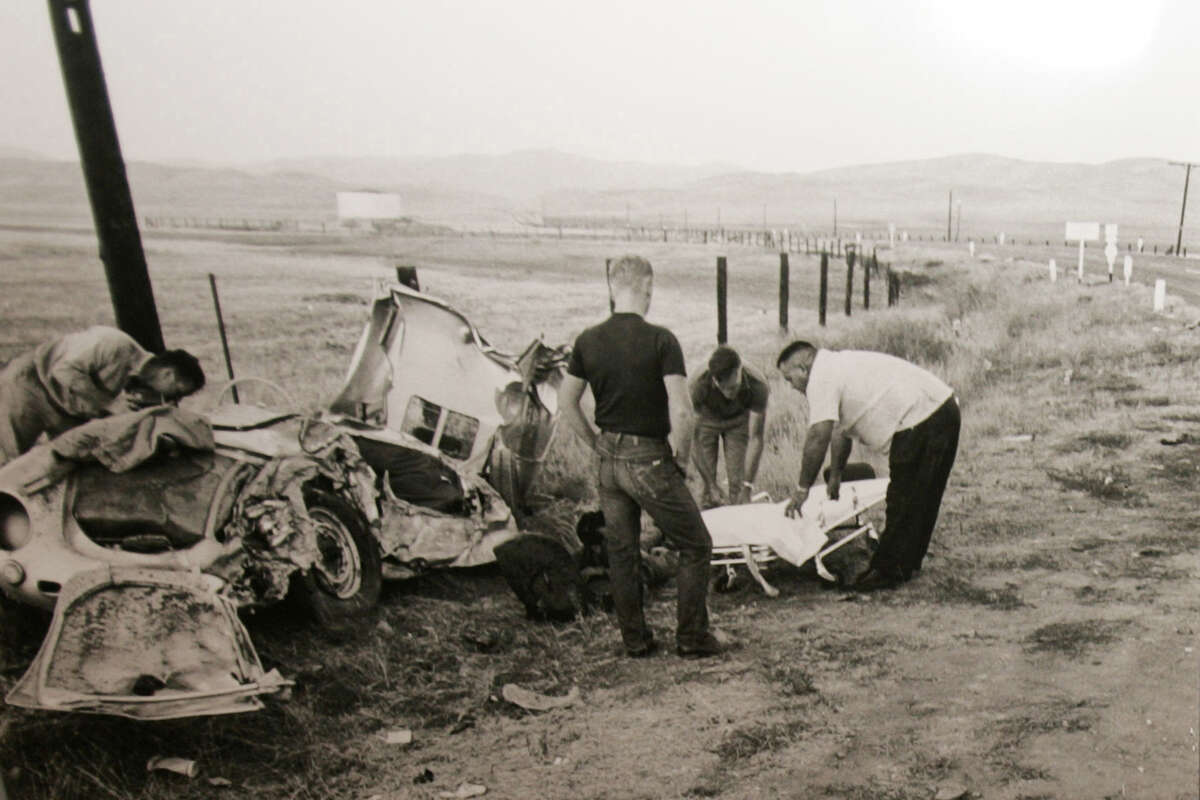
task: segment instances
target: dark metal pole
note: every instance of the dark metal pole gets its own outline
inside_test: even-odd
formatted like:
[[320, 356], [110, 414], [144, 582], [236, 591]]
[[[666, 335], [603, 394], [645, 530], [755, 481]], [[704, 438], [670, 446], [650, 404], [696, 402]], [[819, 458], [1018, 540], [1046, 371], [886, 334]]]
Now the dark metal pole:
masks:
[[864, 310], [869, 310], [870, 306], [870, 289], [871, 267], [870, 261], [864, 259], [863, 266], [863, 304]]
[[[227, 339], [215, 276], [210, 272], [208, 275], [219, 331], [228, 377], [231, 381], [235, 380]], [[231, 386], [231, 393], [235, 404], [240, 402], [236, 386]]]
[[717, 283], [716, 287], [717, 297], [718, 328], [717, 337], [718, 345], [727, 343], [727, 324], [726, 307], [727, 285], [727, 270], [726, 257], [720, 255], [717, 260]]
[[823, 251], [821, 254], [820, 267], [819, 298], [819, 325], [823, 327], [826, 325], [827, 295], [828, 293], [828, 270], [829, 262], [828, 253]]
[[163, 352], [164, 344], [124, 164], [122, 157], [87, 0], [48, 0], [50, 15], [89, 199], [99, 242], [99, 255], [104, 265], [117, 325], [151, 352]]
[[779, 326], [782, 331], [786, 332], [788, 328], [789, 294], [790, 287], [789, 274], [789, 254], [783, 251], [780, 256], [779, 301]]

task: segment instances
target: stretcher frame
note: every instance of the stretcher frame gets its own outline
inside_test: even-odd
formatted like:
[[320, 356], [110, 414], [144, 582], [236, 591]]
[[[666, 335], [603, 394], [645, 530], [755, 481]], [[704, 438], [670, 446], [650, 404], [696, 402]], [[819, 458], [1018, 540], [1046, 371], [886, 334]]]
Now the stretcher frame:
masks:
[[[834, 583], [838, 580], [826, 567], [823, 561], [825, 557], [865, 534], [872, 541], [878, 542], [879, 534], [872, 522], [863, 516], [884, 501], [885, 497], [881, 496], [859, 507], [855, 493], [855, 507], [853, 516], [837, 518], [832, 524], [826, 525], [818, 514], [818, 520], [821, 530], [827, 537], [839, 530], [849, 531], [827, 544], [811, 557], [818, 575], [827, 582]], [[780, 592], [765, 579], [761, 567], [780, 558], [769, 544], [740, 544], [738, 545], [713, 547], [711, 565], [725, 568], [726, 577], [731, 582], [736, 578], [736, 566], [744, 565], [768, 597], [777, 597]], [[752, 502], [771, 502], [771, 498], [764, 492], [752, 497]], [[854, 491], [853, 483], [845, 483], [842, 488]]]

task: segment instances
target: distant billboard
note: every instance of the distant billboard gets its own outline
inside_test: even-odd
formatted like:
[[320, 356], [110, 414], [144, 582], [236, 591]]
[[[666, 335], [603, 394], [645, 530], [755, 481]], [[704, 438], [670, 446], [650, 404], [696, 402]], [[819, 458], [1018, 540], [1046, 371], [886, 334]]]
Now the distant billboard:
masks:
[[1065, 230], [1065, 239], [1068, 241], [1095, 241], [1099, 239], [1100, 235], [1100, 226], [1098, 222], [1067, 222]]
[[400, 195], [392, 193], [360, 191], [356, 192], [337, 192], [338, 219], [397, 219], [403, 216]]

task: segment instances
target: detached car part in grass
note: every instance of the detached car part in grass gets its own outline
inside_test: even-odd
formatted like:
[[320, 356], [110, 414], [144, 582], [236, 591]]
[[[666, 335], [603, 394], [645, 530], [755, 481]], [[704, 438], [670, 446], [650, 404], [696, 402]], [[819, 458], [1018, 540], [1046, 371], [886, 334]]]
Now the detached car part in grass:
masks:
[[519, 355], [505, 354], [491, 346], [464, 314], [442, 301], [398, 283], [388, 287], [373, 303], [371, 315], [354, 352], [345, 383], [329, 410], [343, 424], [404, 432], [427, 444], [474, 473], [483, 474], [512, 508], [521, 509], [553, 439], [557, 421], [557, 390], [566, 368], [567, 348], [552, 348], [535, 338]]

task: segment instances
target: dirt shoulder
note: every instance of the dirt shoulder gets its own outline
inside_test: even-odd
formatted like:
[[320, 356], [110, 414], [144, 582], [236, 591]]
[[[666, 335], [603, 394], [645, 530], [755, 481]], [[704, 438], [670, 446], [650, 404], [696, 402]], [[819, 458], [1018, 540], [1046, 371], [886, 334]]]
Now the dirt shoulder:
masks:
[[[549, 693], [580, 685], [582, 705], [541, 715], [489, 715], [454, 737], [437, 730], [410, 757], [413, 772], [429, 767], [444, 788], [460, 777], [486, 786], [498, 797], [710, 797], [925, 798], [963, 793], [985, 798], [1195, 798], [1197, 787], [1197, 521], [1199, 442], [1189, 440], [1200, 420], [1195, 335], [1178, 320], [1140, 313], [1137, 297], [1114, 300], [1096, 287], [1072, 290], [1064, 308], [1087, 307], [1064, 327], [1050, 320], [1033, 337], [1085, 336], [1092, 327], [1130, 344], [1124, 349], [1029, 345], [1028, 358], [1006, 351], [964, 412], [968, 421], [930, 557], [917, 581], [889, 593], [862, 597], [822, 590], [807, 571], [774, 571], [782, 597], [768, 599], [752, 585], [712, 599], [716, 622], [742, 639], [743, 648], [713, 662], [684, 662], [668, 654], [638, 663], [615, 657], [615, 635], [591, 624], [559, 634], [564, 647], [587, 652], [571, 669], [531, 666], [524, 680]], [[653, 620], [662, 638], [670, 638], [673, 597], [667, 592], [655, 602]], [[436, 791], [380, 784], [382, 796], [436, 796]]]
[[[98, 717], [5, 711], [0, 756], [12, 797], [438, 798], [470, 782], [498, 798], [835, 798], [865, 800], [967, 796], [1000, 800], [1047, 798], [1189, 798], [1197, 796], [1197, 652], [1200, 501], [1200, 343], [1189, 314], [1151, 315], [1146, 290], [1058, 286], [1054, 296], [1019, 265], [998, 265], [1001, 288], [910, 323], [882, 315], [874, 333], [908, 348], [934, 335], [949, 379], [964, 395], [964, 435], [929, 558], [918, 579], [889, 593], [861, 597], [823, 589], [810, 569], [774, 568], [769, 575], [782, 596], [768, 599], [750, 580], [710, 600], [716, 624], [740, 638], [741, 648], [717, 659], [686, 662], [669, 653], [637, 661], [619, 656], [615, 625], [601, 614], [559, 627], [530, 623], [493, 569], [437, 574], [387, 587], [380, 607], [360, 635], [342, 640], [324, 639], [286, 608], [270, 609], [247, 620], [263, 660], [298, 682], [290, 698], [255, 714], [150, 725]], [[41, 640], [22, 617], [6, 608], [3, 689], [18, 678]], [[528, 713], [500, 699], [508, 682], [555, 696], [579, 687], [580, 703], [545, 713]], [[790, 474], [796, 441], [785, 429], [799, 419], [780, 399], [765, 461]], [[672, 641], [675, 596], [669, 587], [653, 598], [649, 617], [661, 640]], [[203, 772], [195, 779], [144, 770], [152, 754], [194, 758]], [[542, 512], [554, 524], [569, 524], [580, 499], [561, 498]], [[385, 733], [410, 729], [412, 744], [388, 744]]]

